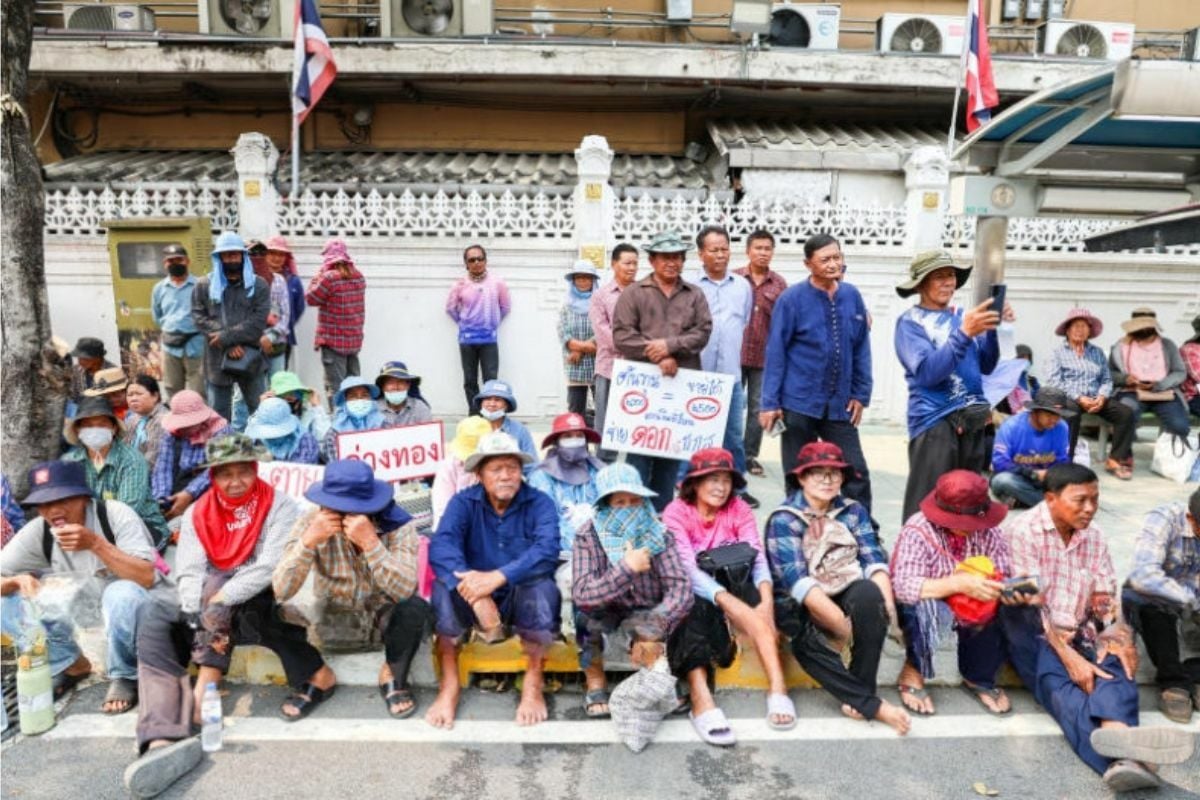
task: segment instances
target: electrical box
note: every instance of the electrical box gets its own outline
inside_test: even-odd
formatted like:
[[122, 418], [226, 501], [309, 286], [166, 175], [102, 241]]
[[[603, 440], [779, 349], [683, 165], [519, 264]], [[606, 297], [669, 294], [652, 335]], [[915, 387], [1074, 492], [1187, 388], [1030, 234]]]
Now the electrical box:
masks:
[[692, 0], [667, 0], [667, 21], [676, 23], [691, 22], [693, 15], [693, 5]]
[[949, 212], [956, 215], [978, 216], [1035, 217], [1040, 206], [1041, 189], [1035, 180], [985, 176], [955, 176], [950, 181]]

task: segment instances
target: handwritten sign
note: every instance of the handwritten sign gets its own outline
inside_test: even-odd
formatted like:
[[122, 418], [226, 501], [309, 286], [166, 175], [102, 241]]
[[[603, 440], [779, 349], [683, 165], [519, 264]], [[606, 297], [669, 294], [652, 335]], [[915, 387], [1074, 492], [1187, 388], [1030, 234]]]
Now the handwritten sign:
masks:
[[395, 483], [429, 476], [435, 474], [439, 462], [444, 458], [443, 427], [440, 421], [367, 431], [341, 433], [337, 435], [336, 448], [339, 459], [361, 460], [371, 467], [377, 479]]
[[324, 467], [320, 465], [277, 461], [259, 463], [259, 477], [278, 491], [297, 499], [303, 499], [305, 491], [315, 483], [323, 479]]
[[675, 377], [664, 377], [655, 364], [618, 360], [614, 362], [605, 419], [602, 447], [610, 450], [685, 460], [698, 450], [722, 445], [735, 376], [680, 368]]

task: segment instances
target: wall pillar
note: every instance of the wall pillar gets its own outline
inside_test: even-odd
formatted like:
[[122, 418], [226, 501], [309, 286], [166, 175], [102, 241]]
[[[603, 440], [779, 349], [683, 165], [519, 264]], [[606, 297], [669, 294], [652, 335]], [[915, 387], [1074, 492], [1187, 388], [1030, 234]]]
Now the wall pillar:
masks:
[[950, 162], [943, 148], [935, 146], [923, 146], [915, 149], [904, 163], [908, 225], [905, 247], [909, 255], [932, 249], [943, 249]]
[[604, 136], [589, 135], [584, 137], [580, 145], [575, 151], [577, 165], [578, 181], [573, 196], [575, 211], [575, 244], [578, 257], [590, 261], [601, 271], [607, 266], [607, 253], [613, 243], [613, 229], [615, 193], [609, 182], [614, 154]]
[[273, 180], [280, 153], [268, 136], [261, 133], [248, 132], [242, 133], [230, 152], [234, 157], [238, 183], [239, 222], [238, 233], [246, 240], [255, 239], [262, 240], [278, 232], [276, 214], [279, 200]]

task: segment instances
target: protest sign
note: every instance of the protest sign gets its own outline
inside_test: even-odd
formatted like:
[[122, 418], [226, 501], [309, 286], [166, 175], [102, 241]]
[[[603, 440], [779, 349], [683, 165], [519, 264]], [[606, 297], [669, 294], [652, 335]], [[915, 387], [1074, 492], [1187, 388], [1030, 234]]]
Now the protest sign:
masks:
[[279, 461], [261, 462], [258, 468], [259, 477], [278, 491], [297, 499], [303, 499], [304, 493], [311, 485], [323, 479], [324, 467], [319, 465]]
[[377, 479], [395, 483], [429, 476], [435, 473], [439, 462], [444, 458], [443, 427], [441, 421], [373, 430], [338, 433], [336, 444], [338, 459], [360, 460], [370, 465]]
[[666, 378], [655, 364], [618, 360], [614, 362], [605, 419], [602, 447], [614, 451], [685, 460], [699, 449], [722, 446], [733, 386], [737, 376], [681, 368], [675, 376]]

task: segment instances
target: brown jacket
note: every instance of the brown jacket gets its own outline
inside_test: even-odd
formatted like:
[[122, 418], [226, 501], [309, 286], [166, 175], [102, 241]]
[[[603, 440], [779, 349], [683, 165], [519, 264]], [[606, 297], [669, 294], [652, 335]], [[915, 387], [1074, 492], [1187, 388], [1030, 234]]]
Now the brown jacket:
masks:
[[700, 354], [707, 343], [712, 329], [712, 321], [707, 302], [702, 290], [680, 279], [673, 294], [668, 298], [658, 286], [652, 274], [621, 292], [613, 317], [613, 339], [617, 350], [624, 359], [644, 362], [648, 361], [644, 352], [647, 342], [657, 339], [665, 339], [671, 355], [681, 368], [701, 370]]

